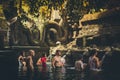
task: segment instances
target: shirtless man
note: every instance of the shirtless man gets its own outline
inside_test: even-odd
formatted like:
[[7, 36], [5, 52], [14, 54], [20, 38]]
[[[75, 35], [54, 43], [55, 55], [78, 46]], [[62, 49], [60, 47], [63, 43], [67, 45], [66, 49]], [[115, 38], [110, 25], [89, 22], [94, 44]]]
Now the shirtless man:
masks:
[[29, 70], [33, 71], [34, 70], [33, 59], [34, 55], [35, 57], [35, 51], [33, 50], [29, 50], [29, 56], [27, 58], [27, 66]]
[[81, 55], [80, 54], [78, 60], [75, 61], [75, 67], [76, 71], [79, 71], [80, 72], [84, 70], [84, 69], [83, 56]]
[[58, 50], [57, 49], [56, 54], [53, 59], [52, 62], [52, 67], [55, 68], [59, 68], [63, 67], [64, 64], [61, 59], [62, 59], [61, 54], [62, 53]]
[[91, 51], [91, 56], [89, 58], [89, 62], [90, 70], [98, 70], [100, 67], [100, 61], [98, 57], [97, 56], [97, 49], [96, 51], [95, 49]]

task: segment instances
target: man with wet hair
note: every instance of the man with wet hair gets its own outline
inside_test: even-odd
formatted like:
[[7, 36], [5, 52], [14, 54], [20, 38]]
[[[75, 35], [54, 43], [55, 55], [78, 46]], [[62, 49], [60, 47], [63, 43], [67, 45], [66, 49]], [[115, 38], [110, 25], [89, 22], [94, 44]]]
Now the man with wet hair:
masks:
[[62, 59], [60, 50], [56, 50], [56, 53], [52, 61], [52, 64], [53, 68], [59, 68], [63, 67], [64, 64], [63, 63], [61, 59]]
[[94, 49], [90, 51], [89, 64], [90, 70], [98, 70], [100, 67], [100, 62], [98, 57], [97, 56], [98, 53], [96, 49]]

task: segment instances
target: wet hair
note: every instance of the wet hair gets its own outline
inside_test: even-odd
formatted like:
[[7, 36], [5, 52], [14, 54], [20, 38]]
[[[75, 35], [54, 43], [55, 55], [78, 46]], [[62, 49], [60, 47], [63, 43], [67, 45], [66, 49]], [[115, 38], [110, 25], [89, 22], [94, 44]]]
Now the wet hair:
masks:
[[59, 55], [60, 50], [56, 50], [56, 55]]
[[92, 56], [96, 54], [97, 52], [97, 50], [96, 49], [92, 49], [90, 52], [90, 56]]
[[77, 60], [79, 60], [83, 58], [83, 55], [81, 54], [79, 54]]
[[79, 59], [82, 59], [83, 57], [82, 53], [80, 56], [79, 54]]
[[23, 53], [25, 53], [25, 51], [21, 51], [20, 54], [21, 55], [23, 56]]
[[45, 57], [45, 53], [42, 53], [42, 57]]
[[33, 50], [29, 50], [29, 54], [31, 55], [34, 55], [35, 53], [35, 51]]

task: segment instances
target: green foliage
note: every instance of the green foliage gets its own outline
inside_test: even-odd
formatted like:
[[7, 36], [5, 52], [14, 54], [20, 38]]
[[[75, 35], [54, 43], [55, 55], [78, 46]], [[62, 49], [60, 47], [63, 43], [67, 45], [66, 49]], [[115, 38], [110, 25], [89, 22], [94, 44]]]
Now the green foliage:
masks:
[[[103, 7], [111, 0], [104, 0], [106, 1], [99, 0], [19, 0], [24, 2], [24, 4], [28, 4], [29, 8], [29, 13], [30, 13], [37, 17], [38, 16], [39, 16], [38, 12], [39, 14], [40, 7], [47, 6], [48, 12], [49, 10], [49, 13], [52, 8], [61, 10], [63, 7], [63, 3], [65, 3], [65, 1], [67, 1], [67, 5], [65, 6], [65, 10], [67, 14], [67, 16], [71, 17], [69, 18], [76, 22], [77, 21], [82, 18], [83, 15], [88, 13], [92, 13], [98, 11], [100, 11], [101, 8], [105, 8]], [[17, 0], [13, 0], [16, 2], [17, 2]], [[64, 15], [66, 15], [65, 13]]]
[[83, 14], [87, 13], [86, 10], [87, 12], [87, 8], [86, 7], [88, 6], [83, 6], [83, 2], [87, 0], [68, 0], [67, 7], [66, 5], [67, 10], [67, 14], [70, 18], [71, 19], [75, 22], [78, 21]]
[[26, 2], [29, 6], [30, 7], [30, 11], [28, 12], [33, 13], [38, 13], [39, 12], [39, 8], [42, 6], [48, 6], [49, 9], [53, 8], [52, 7], [56, 9], [57, 8], [59, 7], [57, 6], [61, 6], [63, 4], [64, 0], [26, 0]]
[[110, 0], [104, 0], [106, 1], [100, 0], [68, 0], [67, 7], [66, 5], [67, 10], [67, 14], [70, 18], [71, 19], [75, 22], [82, 18], [83, 15], [86, 14], [100, 11], [101, 8], [105, 8], [107, 4]]
[[106, 1], [98, 0], [25, 0], [26, 4], [28, 4], [28, 5], [30, 9], [29, 13], [30, 11], [30, 13], [36, 15], [37, 17], [36, 13], [38, 13], [41, 6], [48, 6], [48, 10], [49, 9], [51, 10], [52, 8], [61, 10], [62, 6], [65, 1], [67, 1], [66, 9], [67, 13], [68, 16], [74, 20], [79, 21], [77, 20], [81, 19], [84, 14], [91, 13], [94, 11], [91, 10], [95, 10], [94, 12], [98, 11], [100, 11], [101, 8], [105, 8], [104, 7], [108, 2], [109, 1], [111, 0], [104, 0]]

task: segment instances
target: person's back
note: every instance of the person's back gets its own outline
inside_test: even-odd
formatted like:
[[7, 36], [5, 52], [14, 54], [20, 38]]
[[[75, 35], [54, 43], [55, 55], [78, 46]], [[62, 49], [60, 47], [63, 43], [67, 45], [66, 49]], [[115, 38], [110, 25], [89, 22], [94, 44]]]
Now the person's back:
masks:
[[47, 60], [45, 56], [41, 58], [42, 66], [45, 67], [46, 67], [46, 64]]
[[78, 58], [79, 59], [75, 61], [75, 70], [81, 72], [84, 70], [85, 66], [82, 60], [83, 60], [83, 56], [81, 55], [79, 55]]
[[83, 71], [84, 67], [83, 66], [83, 62], [80, 60], [79, 60], [75, 62], [75, 70], [79, 71]]
[[89, 65], [90, 69], [97, 69], [97, 66], [96, 61], [93, 57], [89, 57]]
[[92, 50], [91, 52], [91, 56], [89, 58], [89, 64], [90, 70], [98, 70], [100, 66], [100, 62], [98, 57], [95, 55], [97, 55], [97, 51], [96, 50]]

